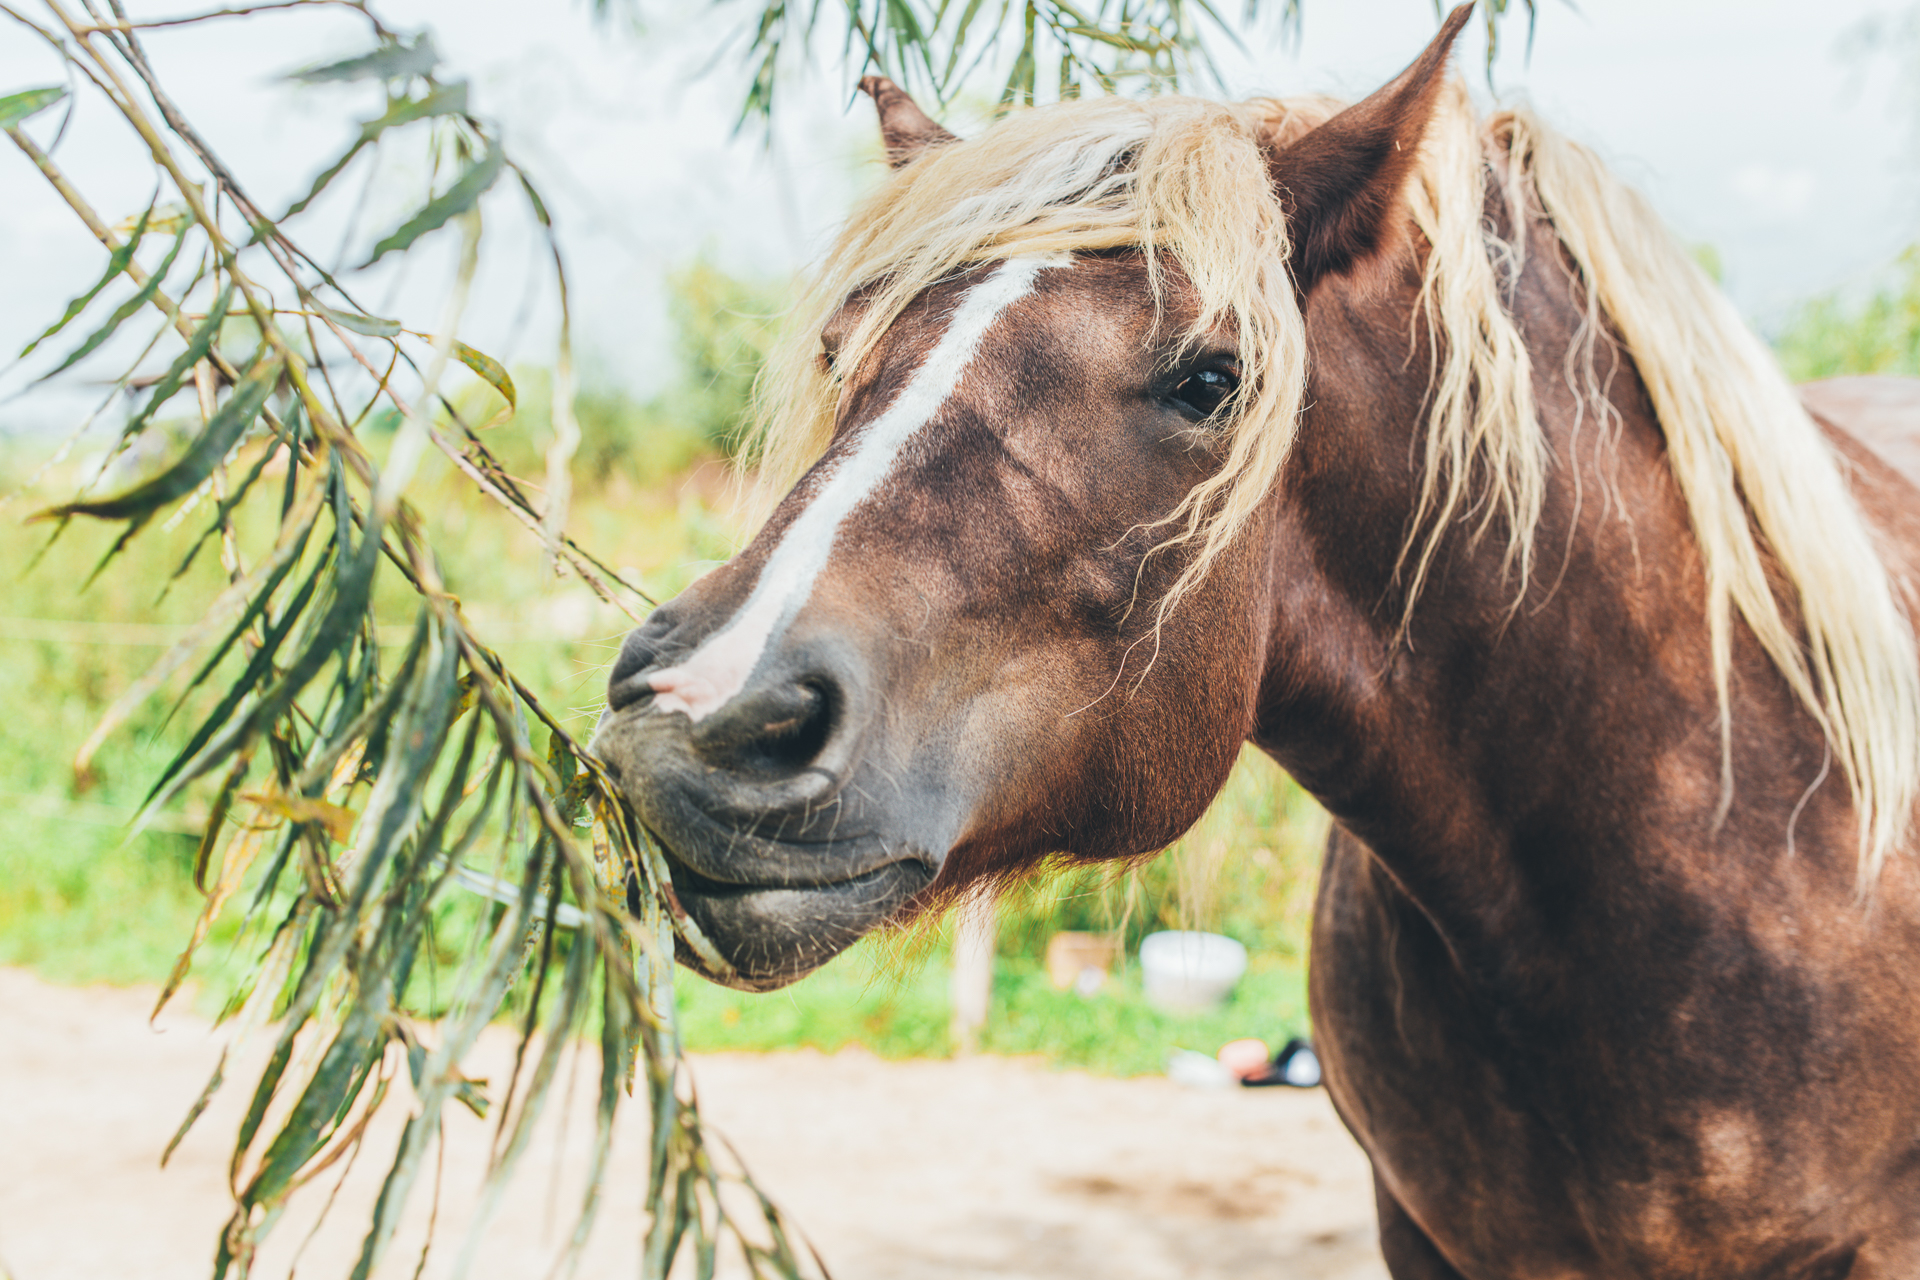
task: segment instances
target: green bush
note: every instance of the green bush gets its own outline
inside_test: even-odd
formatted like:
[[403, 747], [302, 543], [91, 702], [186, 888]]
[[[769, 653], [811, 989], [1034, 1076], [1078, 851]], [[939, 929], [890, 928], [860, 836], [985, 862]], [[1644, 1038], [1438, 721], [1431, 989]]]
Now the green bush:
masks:
[[670, 310], [681, 374], [674, 386], [654, 406], [677, 419], [716, 448], [731, 452], [738, 442], [750, 413], [754, 384], [774, 342], [785, 306], [779, 291], [765, 285], [728, 275], [702, 259], [671, 278]]
[[1838, 294], [1828, 294], [1803, 305], [1780, 332], [1775, 345], [1784, 368], [1796, 382], [1848, 374], [1920, 374], [1920, 245], [1903, 252], [1887, 282], [1862, 303], [1850, 303]]
[[[754, 384], [774, 339], [784, 304], [777, 288], [729, 275], [703, 260], [670, 277], [669, 313], [674, 333], [675, 376], [667, 389], [651, 399], [641, 400], [608, 379], [589, 373], [576, 393], [574, 412], [580, 435], [573, 472], [581, 484], [620, 477], [646, 487], [682, 473], [702, 459], [732, 454], [750, 419]], [[488, 434], [489, 446], [521, 474], [537, 474], [544, 466], [543, 451], [551, 435], [551, 371], [522, 366], [513, 375], [520, 393], [520, 411], [512, 423]], [[462, 405], [463, 415], [485, 421], [477, 406]]]

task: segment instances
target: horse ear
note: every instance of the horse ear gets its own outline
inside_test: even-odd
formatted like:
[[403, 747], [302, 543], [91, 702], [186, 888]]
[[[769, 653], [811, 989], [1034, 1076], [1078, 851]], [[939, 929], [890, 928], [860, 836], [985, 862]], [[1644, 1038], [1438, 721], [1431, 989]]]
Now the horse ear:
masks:
[[1388, 84], [1291, 144], [1269, 155], [1268, 167], [1288, 221], [1295, 286], [1302, 299], [1322, 277], [1347, 270], [1382, 249], [1394, 229], [1404, 183], [1413, 168], [1446, 73], [1452, 46], [1473, 8], [1470, 2], [1453, 10], [1435, 39], [1414, 63]]
[[876, 75], [862, 78], [859, 88], [873, 99], [878, 110], [883, 141], [890, 167], [897, 169], [914, 159], [926, 148], [958, 141], [957, 137], [926, 115], [906, 92], [888, 78]]

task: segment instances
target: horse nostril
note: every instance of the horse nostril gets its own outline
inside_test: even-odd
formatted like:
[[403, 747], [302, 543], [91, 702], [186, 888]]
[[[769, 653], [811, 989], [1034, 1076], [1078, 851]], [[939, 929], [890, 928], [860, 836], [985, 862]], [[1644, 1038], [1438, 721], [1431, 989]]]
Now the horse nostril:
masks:
[[837, 721], [839, 700], [831, 682], [816, 676], [745, 693], [722, 711], [701, 724], [692, 738], [695, 751], [710, 765], [731, 770], [764, 773], [795, 773], [810, 766], [826, 747]]
[[798, 770], [811, 764], [824, 748], [833, 728], [834, 704], [829, 689], [818, 684], [806, 683], [795, 687], [803, 694], [803, 701], [793, 714], [768, 721], [761, 730], [760, 753], [770, 767], [787, 770]]
[[654, 694], [647, 672], [661, 663], [668, 647], [668, 635], [676, 626], [678, 616], [668, 607], [659, 608], [641, 627], [628, 634], [609, 676], [608, 699], [610, 709], [617, 712], [650, 698]]
[[610, 680], [608, 691], [608, 710], [615, 712], [623, 711], [650, 697], [653, 691], [647, 679], [631, 675]]

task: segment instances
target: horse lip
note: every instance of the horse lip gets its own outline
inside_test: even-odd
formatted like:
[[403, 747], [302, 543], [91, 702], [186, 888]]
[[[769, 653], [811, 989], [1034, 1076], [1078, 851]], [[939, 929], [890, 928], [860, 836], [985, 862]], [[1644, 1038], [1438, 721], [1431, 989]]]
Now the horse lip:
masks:
[[742, 829], [700, 805], [680, 804], [662, 807], [636, 805], [675, 872], [676, 885], [683, 868], [719, 892], [783, 889], [801, 890], [834, 888], [876, 873], [901, 862], [919, 862], [930, 877], [937, 872], [937, 860], [922, 852], [891, 844], [875, 831], [837, 832], [821, 840], [790, 839], [761, 835]]
[[[783, 777], [736, 775], [702, 764], [688, 751], [667, 768], [689, 778], [697, 776], [704, 792], [697, 806], [718, 823], [762, 823], [797, 818], [805, 819], [809, 812], [836, 803], [848, 782], [863, 745], [855, 734], [850, 740], [835, 743], [826, 756]], [[651, 691], [623, 707], [609, 707], [597, 725], [590, 746], [623, 784], [628, 780], [618, 763], [624, 752], [606, 749], [614, 734], [643, 735], [677, 731], [669, 724], [676, 719], [690, 728], [691, 718], [682, 710], [662, 711], [655, 705]], [[639, 794], [632, 795], [636, 808], [641, 808]]]
[[794, 819], [807, 822], [811, 813], [836, 803], [845, 787], [845, 780], [826, 768], [812, 766], [766, 784], [729, 778], [709, 780], [709, 792], [691, 806], [716, 824], [782, 822]]
[[820, 968], [868, 931], [907, 910], [933, 881], [935, 871], [912, 857], [891, 861], [849, 878], [817, 886], [750, 886], [711, 881], [678, 864], [671, 868], [677, 900], [729, 964], [731, 972], [715, 973], [683, 939], [675, 938], [676, 961], [712, 981], [740, 990], [762, 992], [781, 988]]
[[696, 867], [675, 853], [664, 841], [660, 845], [676, 893], [689, 893], [708, 898], [718, 898], [772, 891], [845, 891], [889, 873], [902, 864], [919, 863], [929, 883], [936, 873], [929, 858], [912, 853], [864, 867], [849, 874], [831, 878], [819, 878], [756, 880], [718, 877]]

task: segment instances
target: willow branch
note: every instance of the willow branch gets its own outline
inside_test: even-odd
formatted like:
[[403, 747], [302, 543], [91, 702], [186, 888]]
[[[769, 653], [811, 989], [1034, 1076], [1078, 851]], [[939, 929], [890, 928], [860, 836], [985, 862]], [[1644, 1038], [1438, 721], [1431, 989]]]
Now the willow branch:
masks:
[[[111, 252], [117, 252], [123, 247], [121, 242], [67, 178], [63, 171], [33, 141], [19, 126], [6, 128], [5, 133], [35, 165], [91, 232]], [[192, 337], [192, 325], [164, 290], [156, 289], [151, 295], [153, 303], [185, 337]], [[150, 276], [137, 261], [129, 257], [124, 271], [138, 286], [145, 287]], [[231, 366], [224, 366], [221, 373], [232, 376]]]
[[[305, 361], [289, 347], [271, 318], [279, 309], [263, 304], [254, 291], [258, 288], [239, 268], [236, 251], [208, 214], [199, 186], [189, 181], [150, 119], [140, 110], [124, 80], [99, 55], [86, 36], [90, 33], [54, 0], [46, 2], [119, 91], [109, 95], [146, 142], [155, 160], [169, 175], [208, 236], [268, 342], [287, 365], [290, 377], [317, 428], [343, 450], [360, 481], [377, 490], [380, 482], [372, 465], [346, 431], [326, 409], [306, 378]], [[265, 228], [273, 225], [239, 189], [229, 173], [186, 122], [178, 118], [135, 49], [128, 58], [175, 131], [209, 170], [216, 182], [252, 215], [250, 220]], [[561, 538], [557, 545], [542, 522], [516, 509], [514, 513], [574, 568], [598, 595], [638, 622], [638, 618]], [[480, 474], [439, 432], [430, 434], [437, 447], [477, 482]], [[300, 288], [294, 264], [275, 255], [277, 232], [262, 239], [284, 273]], [[323, 316], [322, 320], [371, 373], [372, 369], [338, 325]], [[482, 481], [482, 488], [503, 505], [515, 508], [495, 486]], [[411, 417], [414, 410], [387, 388], [387, 393], [402, 413]], [[418, 521], [409, 510], [398, 516], [416, 533]]]
[[[547, 533], [539, 517], [514, 500], [444, 434], [427, 422], [428, 437], [447, 458], [482, 491], [506, 509], [554, 551], [565, 556], [568, 563], [601, 598], [619, 609], [637, 623], [643, 621], [617, 597], [564, 536], [558, 545], [548, 542]], [[398, 394], [353, 342], [347, 332], [330, 317], [321, 314], [318, 318], [327, 326], [353, 359], [369, 373], [400, 412], [411, 419], [415, 411], [412, 405]]]
[[97, 23], [80, 29], [84, 34], [111, 33], [126, 33], [142, 29], [159, 29], [191, 24], [221, 18], [248, 15], [259, 12], [307, 7], [318, 5], [336, 5], [354, 9], [373, 19], [362, 0], [278, 0], [278, 2], [209, 11], [193, 15], [133, 22]]
[[[29, 158], [87, 227], [110, 252], [117, 252], [122, 246], [121, 242], [59, 168], [19, 127], [5, 130], [9, 137]], [[194, 330], [190, 319], [164, 290], [155, 288], [150, 295], [152, 304], [164, 314], [184, 339], [191, 340]], [[226, 357], [214, 349], [208, 357], [229, 383], [236, 383], [242, 374]], [[123, 270], [136, 285], [145, 288], [150, 274], [130, 255]], [[284, 423], [270, 405], [262, 407], [262, 415], [277, 433], [290, 437]], [[342, 451], [351, 461], [357, 449], [350, 448]], [[298, 387], [304, 380], [303, 371], [295, 380]]]

